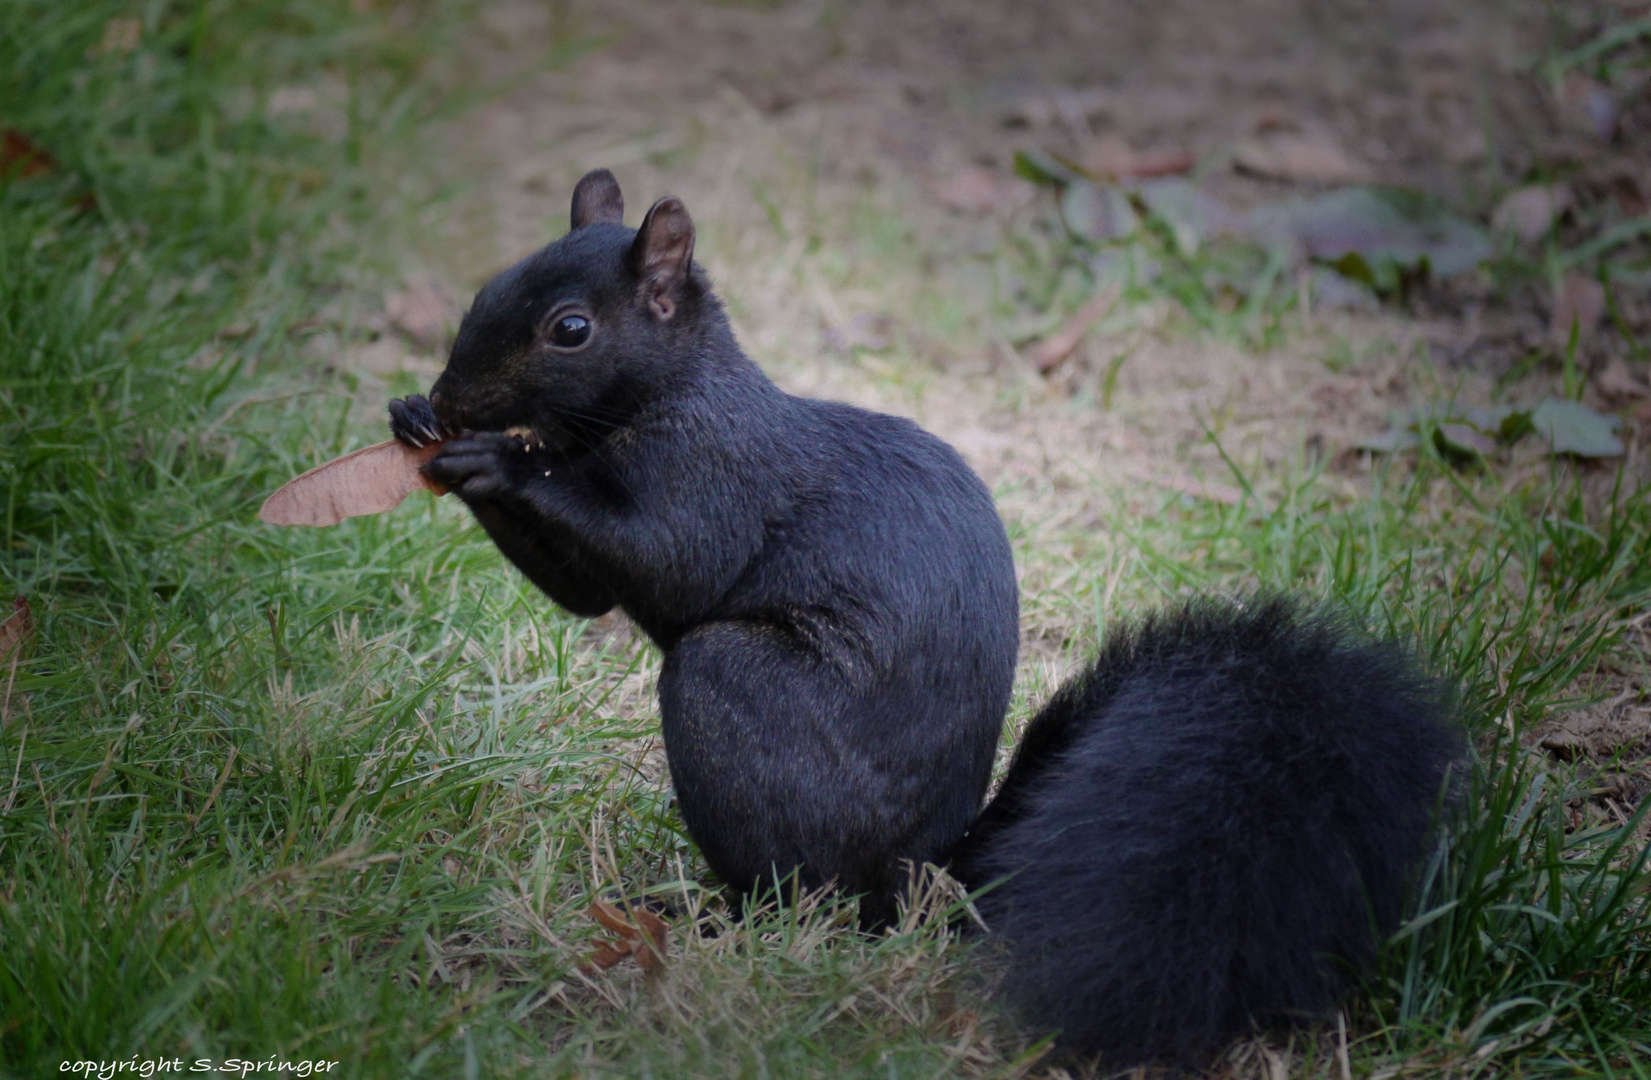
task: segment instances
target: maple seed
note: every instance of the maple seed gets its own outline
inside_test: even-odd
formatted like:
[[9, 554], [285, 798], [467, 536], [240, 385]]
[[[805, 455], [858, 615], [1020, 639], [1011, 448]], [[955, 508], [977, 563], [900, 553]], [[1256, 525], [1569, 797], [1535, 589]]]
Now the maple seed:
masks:
[[355, 451], [310, 470], [285, 484], [266, 500], [257, 515], [264, 523], [287, 526], [333, 526], [350, 517], [378, 514], [395, 508], [411, 493], [422, 488], [441, 496], [447, 490], [426, 478], [419, 468], [434, 457], [443, 443], [439, 442], [415, 449], [392, 440]]

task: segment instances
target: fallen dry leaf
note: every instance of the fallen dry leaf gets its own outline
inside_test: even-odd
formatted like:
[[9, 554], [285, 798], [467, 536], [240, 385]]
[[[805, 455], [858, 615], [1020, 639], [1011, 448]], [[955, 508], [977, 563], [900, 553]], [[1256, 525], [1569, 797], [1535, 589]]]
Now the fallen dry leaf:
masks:
[[1248, 124], [1253, 133], [1262, 134], [1279, 131], [1299, 131], [1301, 126], [1301, 119], [1296, 113], [1276, 102], [1263, 102], [1250, 111]]
[[1651, 209], [1651, 166], [1634, 153], [1615, 153], [1599, 157], [1571, 178], [1569, 185], [1573, 190], [1585, 191], [1612, 199], [1626, 216], [1633, 217], [1643, 216]]
[[14, 129], [0, 129], [0, 177], [15, 175], [25, 178], [32, 178], [46, 174], [56, 169], [56, 162], [48, 153], [32, 140]]
[[89, 51], [94, 55], [119, 55], [133, 51], [140, 45], [142, 34], [142, 21], [135, 18], [112, 18], [105, 23], [100, 43]]
[[1121, 294], [1121, 287], [1115, 282], [1104, 287], [1059, 329], [1033, 349], [1029, 357], [1037, 372], [1047, 375], [1060, 365], [1077, 346], [1089, 329], [1107, 314], [1117, 302]]
[[1496, 439], [1486, 434], [1469, 424], [1446, 422], [1441, 422], [1437, 424], [1437, 433], [1448, 448], [1457, 452], [1468, 450], [1483, 456], [1488, 456], [1496, 452], [1499, 444]]
[[11, 662], [13, 654], [32, 637], [34, 629], [32, 611], [25, 596], [16, 596], [13, 602], [13, 613], [0, 626], [0, 664], [7, 664]]
[[1368, 182], [1374, 178], [1370, 169], [1354, 159], [1340, 146], [1326, 137], [1307, 134], [1298, 135], [1279, 133], [1242, 141], [1234, 150], [1234, 165], [1241, 170], [1276, 179], [1333, 183], [1351, 183]]
[[1565, 185], [1532, 185], [1517, 189], [1502, 199], [1493, 212], [1491, 220], [1493, 226], [1499, 230], [1516, 234], [1524, 244], [1534, 243], [1546, 235], [1560, 215], [1570, 208], [1573, 202], [1571, 190]]
[[1631, 174], [1624, 173], [1611, 177], [1606, 186], [1606, 190], [1615, 200], [1622, 211], [1630, 217], [1639, 217], [1651, 212], [1651, 203], [1647, 199], [1647, 193], [1639, 178]]
[[1080, 163], [1091, 176], [1117, 179], [1148, 178], [1182, 174], [1191, 170], [1197, 162], [1194, 154], [1179, 150], [1137, 151], [1121, 138], [1109, 136], [1094, 141], [1081, 155]]
[[8, 722], [11, 715], [12, 694], [17, 668], [25, 649], [34, 636], [34, 623], [31, 609], [25, 597], [17, 595], [13, 602], [13, 613], [0, 626], [0, 668], [7, 670], [4, 694], [0, 696], [0, 725]]
[[393, 439], [356, 451], [305, 472], [284, 485], [266, 500], [259, 512], [259, 520], [269, 524], [288, 526], [332, 526], [347, 518], [382, 513], [397, 507], [410, 493], [421, 488], [443, 495], [446, 490], [425, 478], [419, 467], [435, 456], [442, 443], [434, 443], [420, 449], [413, 449]]
[[628, 957], [633, 957], [645, 972], [663, 966], [668, 957], [668, 926], [661, 918], [645, 909], [633, 908], [630, 913], [635, 923], [627, 921], [624, 914], [607, 902], [597, 901], [589, 909], [590, 916], [606, 929], [618, 935], [616, 939], [603, 943], [579, 968], [587, 974], [610, 968]]
[[1573, 271], [1566, 274], [1555, 294], [1549, 333], [1553, 341], [1562, 347], [1568, 344], [1573, 325], [1577, 328], [1579, 339], [1586, 339], [1599, 324], [1607, 309], [1605, 290], [1599, 281], [1580, 272]]
[[1603, 84], [1573, 71], [1565, 78], [1560, 97], [1562, 117], [1578, 130], [1588, 132], [1602, 142], [1610, 142], [1617, 134], [1621, 117], [1620, 107], [1611, 90]]
[[1603, 369], [1590, 380], [1595, 389], [1610, 398], [1625, 399], [1644, 397], [1651, 393], [1635, 376], [1625, 360], [1620, 357], [1612, 357]]
[[1028, 182], [979, 165], [961, 171], [934, 185], [934, 192], [939, 201], [948, 208], [967, 213], [980, 214], [1013, 210], [1029, 201], [1036, 189]]
[[1634, 706], [1637, 695], [1628, 692], [1608, 701], [1598, 703], [1541, 723], [1533, 734], [1534, 745], [1558, 759], [1566, 761], [1587, 760], [1602, 762], [1629, 757], [1651, 742], [1651, 711]]
[[[1129, 235], [1140, 227], [1140, 217], [1128, 194], [1119, 185], [1078, 178], [1068, 184], [1060, 198], [1061, 215], [1071, 233], [1097, 244]], [[1196, 246], [1196, 240], [1189, 240], [1190, 245]]]
[[[1254, 206], [1237, 230], [1273, 248], [1295, 252], [1336, 264], [1338, 271], [1373, 287], [1396, 288], [1396, 271], [1418, 269], [1424, 259], [1434, 277], [1444, 279], [1473, 268], [1492, 252], [1485, 230], [1456, 214], [1438, 200], [1414, 191], [1373, 185], [1342, 186], [1311, 198], [1293, 198]], [[1356, 255], [1358, 262], [1345, 261], [1349, 255]]]
[[629, 940], [605, 942], [597, 949], [579, 966], [586, 974], [593, 974], [598, 970], [607, 970], [633, 954], [635, 941]]

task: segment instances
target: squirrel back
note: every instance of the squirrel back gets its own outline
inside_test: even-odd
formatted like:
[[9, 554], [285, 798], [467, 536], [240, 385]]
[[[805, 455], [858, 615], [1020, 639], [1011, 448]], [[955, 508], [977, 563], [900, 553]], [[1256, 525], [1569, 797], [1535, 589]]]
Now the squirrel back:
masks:
[[431, 395], [391, 403], [392, 432], [410, 445], [447, 440], [424, 470], [465, 502], [504, 554], [553, 600], [581, 616], [621, 607], [661, 648], [661, 725], [678, 808], [712, 869], [736, 894], [831, 885], [860, 896], [863, 925], [888, 923], [911, 864], [951, 862], [1008, 953], [1007, 994], [1036, 1025], [1060, 1029], [1062, 1046], [1121, 1067], [1151, 1060], [1195, 1061], [1253, 1024], [1328, 1009], [1399, 917], [1407, 878], [1426, 847], [1438, 793], [1462, 751], [1445, 694], [1397, 647], [1283, 601], [1197, 602], [1112, 636], [1095, 667], [1056, 694], [1027, 730], [999, 796], [981, 812], [1013, 679], [1018, 635], [1016, 584], [1008, 539], [985, 486], [949, 446], [906, 420], [782, 393], [743, 353], [693, 253], [694, 227], [679, 200], [659, 200], [636, 230], [625, 229], [619, 185], [602, 169], [577, 185], [569, 234], [499, 275], [479, 292]]

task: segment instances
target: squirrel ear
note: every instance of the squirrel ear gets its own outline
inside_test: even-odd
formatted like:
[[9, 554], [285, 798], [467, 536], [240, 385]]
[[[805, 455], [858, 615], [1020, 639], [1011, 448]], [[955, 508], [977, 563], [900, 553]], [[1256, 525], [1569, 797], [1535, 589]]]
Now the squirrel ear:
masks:
[[639, 297], [660, 321], [668, 320], [673, 316], [689, 276], [695, 235], [693, 224], [683, 203], [674, 196], [660, 199], [651, 207], [639, 229], [631, 250], [632, 267], [641, 280]]
[[594, 223], [622, 224], [623, 212], [623, 198], [618, 184], [612, 173], [605, 168], [591, 171], [581, 178], [573, 192], [571, 214], [571, 226], [574, 230]]

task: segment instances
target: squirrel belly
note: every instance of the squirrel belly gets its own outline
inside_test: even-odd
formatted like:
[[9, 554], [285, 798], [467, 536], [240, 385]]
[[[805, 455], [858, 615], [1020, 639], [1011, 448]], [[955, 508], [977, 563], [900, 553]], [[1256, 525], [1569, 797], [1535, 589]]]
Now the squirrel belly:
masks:
[[1063, 687], [1029, 724], [1002, 786], [953, 858], [953, 872], [971, 888], [986, 888], [976, 906], [1008, 956], [1004, 992], [1016, 1009], [1058, 1033], [1058, 1045], [1118, 1068], [1149, 1062], [1202, 1063], [1229, 1041], [1267, 1023], [1323, 1016], [1347, 995], [1402, 916], [1405, 895], [1467, 748], [1446, 685], [1426, 675], [1397, 643], [1371, 638], [1341, 619], [1282, 598], [1262, 598], [1250, 603], [1199, 599], [1114, 630], [1095, 665]]
[[446, 438], [424, 472], [466, 503], [505, 556], [554, 601], [583, 616], [619, 607], [661, 648], [660, 703], [667, 760], [683, 821], [717, 876], [739, 895], [786, 882], [858, 893], [866, 926], [889, 922], [910, 863], [951, 862], [1007, 956], [1006, 994], [1020, 1012], [1075, 1053], [1100, 1053], [1110, 1068], [1154, 1061], [1196, 1062], [1255, 1024], [1322, 1012], [1337, 1002], [1400, 916], [1407, 884], [1430, 839], [1436, 806], [1465, 750], [1447, 693], [1398, 646], [1287, 600], [1195, 601], [1112, 634], [1094, 666], [1058, 692], [1027, 728], [999, 794], [981, 811], [1016, 664], [1018, 601], [1011, 549], [988, 490], [951, 447], [906, 420], [782, 393], [745, 355], [693, 254], [694, 226], [678, 200], [660, 199], [635, 231], [624, 227], [618, 183], [600, 169], [578, 183], [569, 234], [495, 277], [478, 293], [431, 395], [391, 402], [391, 432], [410, 445]]
[[942, 862], [975, 817], [986, 791], [1015, 672], [1018, 612], [1011, 550], [986, 490], [949, 447], [908, 423], [838, 405], [797, 401], [803, 413], [793, 430], [814, 433], [813, 480], [769, 526], [768, 539], [714, 613], [666, 645], [659, 687], [665, 749], [683, 820], [718, 876], [742, 892], [770, 887], [793, 875], [804, 889], [830, 885], [861, 896], [861, 923], [873, 927], [891, 921], [910, 865]]

